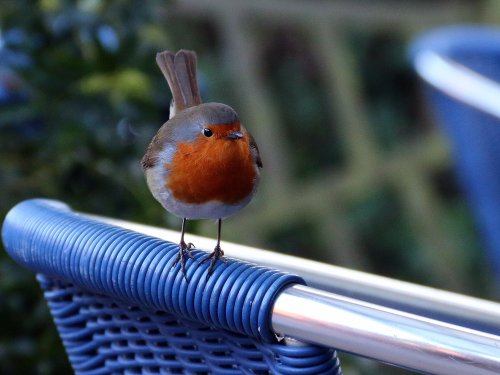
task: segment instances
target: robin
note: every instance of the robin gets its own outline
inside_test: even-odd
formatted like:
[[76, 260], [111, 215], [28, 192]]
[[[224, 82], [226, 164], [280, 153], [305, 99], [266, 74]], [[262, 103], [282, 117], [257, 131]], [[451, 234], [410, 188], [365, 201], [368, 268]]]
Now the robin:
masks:
[[197, 55], [192, 51], [180, 50], [176, 54], [166, 51], [157, 54], [156, 61], [165, 77], [172, 93], [169, 119], [159, 130], [149, 145], [142, 161], [148, 186], [152, 194], [166, 210], [182, 219], [181, 235], [178, 255], [173, 265], [174, 267], [180, 260], [182, 272], [186, 276], [185, 264], [194, 245], [184, 241], [187, 220], [206, 219], [214, 219], [218, 221], [217, 243], [212, 253], [205, 257], [202, 262], [211, 261], [206, 277], [211, 275], [217, 262], [224, 254], [220, 246], [222, 220], [237, 212], [249, 203], [255, 193], [259, 180], [262, 163], [257, 145], [252, 136], [244, 127], [234, 109], [222, 103], [202, 103], [197, 83], [196, 72]]

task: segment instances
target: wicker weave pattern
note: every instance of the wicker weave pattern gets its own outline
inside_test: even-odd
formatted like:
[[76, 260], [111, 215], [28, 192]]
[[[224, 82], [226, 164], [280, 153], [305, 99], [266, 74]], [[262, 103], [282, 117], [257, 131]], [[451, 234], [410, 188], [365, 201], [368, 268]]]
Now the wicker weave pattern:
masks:
[[208, 373], [225, 374], [341, 374], [340, 365], [335, 353], [332, 349], [313, 346], [287, 346], [279, 344], [269, 344], [227, 331], [217, 330], [192, 321], [178, 319], [172, 315], [161, 311], [147, 312], [137, 307], [129, 307], [104, 296], [87, 293], [69, 284], [54, 280], [42, 275], [37, 275], [75, 372], [79, 374], [160, 374], [175, 373], [198, 374]]
[[210, 278], [206, 278], [208, 265], [198, 262], [206, 253], [193, 250], [194, 259], [188, 261], [187, 282], [178, 266], [172, 268], [179, 246], [81, 216], [59, 202], [43, 200], [31, 200], [20, 203], [9, 212], [2, 227], [2, 237], [5, 247], [14, 260], [37, 273], [55, 322], [67, 351], [71, 363], [77, 374], [150, 374], [173, 373], [202, 374], [341, 374], [336, 354], [332, 349], [302, 344], [287, 345], [278, 342], [271, 326], [272, 309], [276, 296], [290, 284], [305, 283], [300, 277], [233, 259], [217, 266]]

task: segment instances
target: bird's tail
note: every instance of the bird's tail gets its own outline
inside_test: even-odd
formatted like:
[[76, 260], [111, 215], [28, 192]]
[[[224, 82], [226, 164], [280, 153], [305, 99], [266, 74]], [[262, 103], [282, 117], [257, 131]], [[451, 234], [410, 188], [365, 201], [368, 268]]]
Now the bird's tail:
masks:
[[161, 52], [156, 55], [156, 61], [165, 77], [172, 93], [173, 101], [173, 108], [176, 113], [186, 108], [201, 104], [201, 99], [197, 83], [196, 68], [197, 58], [194, 51], [180, 50], [175, 54], [169, 51], [165, 51]]

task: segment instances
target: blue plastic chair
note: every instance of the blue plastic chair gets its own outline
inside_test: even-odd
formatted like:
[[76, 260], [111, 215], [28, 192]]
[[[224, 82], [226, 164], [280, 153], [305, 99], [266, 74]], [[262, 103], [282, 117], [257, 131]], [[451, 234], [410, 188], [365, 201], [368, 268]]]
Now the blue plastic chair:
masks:
[[47, 200], [29, 200], [16, 205], [6, 217], [2, 229], [2, 236], [5, 247], [13, 259], [36, 273], [72, 366], [76, 374], [165, 374], [170, 373], [209, 374], [341, 374], [338, 358], [334, 349], [302, 343], [292, 340], [279, 340], [271, 328], [271, 312], [276, 296], [289, 285], [305, 283], [300, 277], [228, 258], [226, 265], [220, 263], [207, 281], [207, 264], [200, 264], [199, 259], [206, 254], [193, 250], [194, 260], [187, 260], [187, 283], [178, 266], [171, 268], [177, 253], [177, 245], [91, 219], [71, 211], [69, 207], [61, 203]]
[[413, 43], [411, 50], [411, 57], [418, 74], [426, 81], [430, 102], [445, 133], [451, 142], [459, 178], [475, 215], [484, 239], [491, 265], [500, 286], [500, 52], [500, 28], [466, 26], [456, 27], [441, 28], [424, 34]]

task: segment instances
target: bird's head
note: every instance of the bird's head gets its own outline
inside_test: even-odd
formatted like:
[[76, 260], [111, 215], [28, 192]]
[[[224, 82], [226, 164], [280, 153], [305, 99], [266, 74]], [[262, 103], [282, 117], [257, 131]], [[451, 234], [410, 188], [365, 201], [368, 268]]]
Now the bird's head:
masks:
[[239, 117], [233, 109], [225, 104], [217, 103], [204, 103], [202, 104], [188, 108], [178, 113], [170, 120], [176, 128], [173, 135], [175, 140], [187, 142], [203, 140], [207, 142], [225, 142], [236, 141], [244, 137], [244, 130], [240, 123]]

